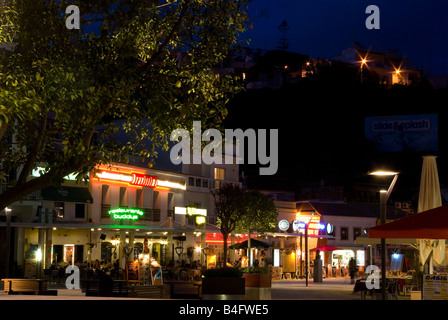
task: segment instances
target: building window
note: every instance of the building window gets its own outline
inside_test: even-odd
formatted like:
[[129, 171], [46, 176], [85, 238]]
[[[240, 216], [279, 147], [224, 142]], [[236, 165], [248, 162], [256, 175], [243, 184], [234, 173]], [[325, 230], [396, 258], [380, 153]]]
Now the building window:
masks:
[[225, 169], [223, 168], [215, 168], [214, 171], [214, 179], [219, 180], [225, 180]]
[[353, 231], [353, 240], [356, 240], [357, 237], [361, 236], [362, 230], [361, 232], [361, 228], [354, 228]]
[[189, 177], [188, 180], [188, 185], [190, 186], [194, 186], [194, 178], [193, 177]]
[[119, 206], [123, 208], [127, 208], [128, 207], [127, 198], [127, 188], [125, 187], [120, 187], [120, 191]]
[[85, 219], [85, 204], [83, 203], [76, 203], [75, 206], [75, 218], [84, 219]]
[[215, 183], [215, 188], [219, 190], [222, 185], [221, 181], [218, 180], [225, 180], [225, 169], [223, 168], [215, 168], [214, 171], [214, 179], [216, 180]]
[[59, 218], [63, 218], [64, 216], [64, 202], [55, 202], [54, 205], [54, 209], [57, 217]]
[[340, 230], [340, 239], [343, 240], [348, 240], [348, 228], [346, 227], [341, 227]]

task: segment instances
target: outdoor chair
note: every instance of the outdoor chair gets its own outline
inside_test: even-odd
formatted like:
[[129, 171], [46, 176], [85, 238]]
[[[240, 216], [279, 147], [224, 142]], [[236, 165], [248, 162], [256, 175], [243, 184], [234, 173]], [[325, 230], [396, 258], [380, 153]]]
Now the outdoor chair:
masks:
[[398, 281], [395, 279], [391, 280], [389, 280], [387, 284], [387, 291], [386, 289], [387, 299], [389, 300], [393, 299], [398, 300]]

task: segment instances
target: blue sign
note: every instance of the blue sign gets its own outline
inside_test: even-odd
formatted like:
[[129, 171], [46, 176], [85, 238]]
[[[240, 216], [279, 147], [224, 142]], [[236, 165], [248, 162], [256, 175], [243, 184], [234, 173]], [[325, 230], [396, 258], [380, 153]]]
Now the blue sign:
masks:
[[379, 117], [365, 117], [365, 138], [374, 142], [377, 149], [381, 152], [423, 151], [438, 151], [438, 116], [435, 114], [421, 114], [419, 115], [403, 115]]

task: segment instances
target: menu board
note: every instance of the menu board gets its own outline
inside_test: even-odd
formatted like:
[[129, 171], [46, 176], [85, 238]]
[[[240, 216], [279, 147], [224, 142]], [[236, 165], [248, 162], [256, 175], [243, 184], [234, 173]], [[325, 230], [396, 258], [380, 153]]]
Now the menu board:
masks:
[[147, 254], [143, 253], [145, 254], [140, 254], [139, 257], [138, 261], [139, 263], [139, 273], [140, 277], [139, 281], [142, 283], [149, 284], [150, 282], [149, 275], [150, 263], [150, 259], [149, 254]]
[[425, 274], [423, 277], [423, 300], [448, 300], [448, 275], [441, 275]]
[[138, 260], [134, 260], [136, 261], [127, 261], [126, 264], [126, 278], [128, 282], [139, 282], [139, 264]]

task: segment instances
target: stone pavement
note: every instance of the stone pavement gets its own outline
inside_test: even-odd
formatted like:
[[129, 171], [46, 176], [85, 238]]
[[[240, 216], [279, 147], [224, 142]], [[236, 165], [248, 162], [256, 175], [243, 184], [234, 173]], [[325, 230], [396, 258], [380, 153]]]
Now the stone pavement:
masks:
[[[307, 287], [304, 279], [290, 279], [276, 280], [272, 282], [271, 300], [361, 300], [361, 293], [353, 293], [354, 284], [350, 284], [350, 278], [325, 278], [322, 283], [315, 283], [310, 279]], [[50, 288], [58, 290], [58, 296], [26, 295], [9, 295], [2, 290], [0, 293], [0, 300], [149, 300], [142, 298], [101, 297], [86, 297], [84, 293], [77, 289], [70, 290], [66, 289], [62, 286], [56, 287], [51, 285]], [[410, 300], [410, 296], [399, 296], [398, 300]], [[366, 300], [371, 300], [370, 296]]]

